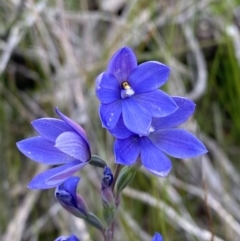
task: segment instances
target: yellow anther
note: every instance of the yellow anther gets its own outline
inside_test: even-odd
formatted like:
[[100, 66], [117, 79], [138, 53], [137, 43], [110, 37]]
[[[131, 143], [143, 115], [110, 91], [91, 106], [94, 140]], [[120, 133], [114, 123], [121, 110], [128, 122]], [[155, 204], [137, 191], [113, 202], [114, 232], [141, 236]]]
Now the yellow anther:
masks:
[[128, 82], [126, 81], [125, 81], [121, 84], [122, 86], [122, 88], [126, 90], [131, 88]]

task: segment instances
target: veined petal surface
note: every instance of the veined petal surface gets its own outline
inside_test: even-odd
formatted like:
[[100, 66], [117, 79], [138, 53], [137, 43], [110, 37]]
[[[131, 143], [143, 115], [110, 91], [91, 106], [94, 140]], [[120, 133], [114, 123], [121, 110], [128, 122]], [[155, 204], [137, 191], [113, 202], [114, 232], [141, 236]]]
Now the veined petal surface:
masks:
[[86, 142], [83, 137], [74, 132], [65, 132], [58, 136], [57, 140], [56, 138], [55, 146], [56, 148], [70, 156], [74, 159], [80, 160], [81, 162], [85, 162], [89, 160], [90, 158], [90, 154], [87, 143]]
[[66, 163], [75, 160], [75, 159], [64, 153], [60, 151], [56, 148], [54, 147], [54, 143], [49, 141], [42, 137], [38, 136], [39, 137], [34, 137], [30, 138], [17, 142], [17, 146], [18, 148], [24, 155], [33, 160], [40, 163], [52, 165]]
[[170, 72], [170, 68], [167, 66], [159, 62], [155, 61], [148, 61], [137, 66], [130, 75], [129, 78], [129, 82], [131, 87], [132, 87], [136, 94], [141, 93], [148, 92], [157, 89], [163, 85], [167, 80], [169, 76]]
[[114, 145], [115, 162], [118, 164], [127, 165], [132, 165], [137, 159], [140, 153], [140, 148], [138, 142], [138, 138], [135, 136], [133, 136], [126, 139], [116, 139]]
[[159, 118], [153, 118], [152, 124], [155, 130], [158, 130], [168, 128], [175, 127], [182, 124], [182, 123], [186, 122], [193, 113], [195, 109], [195, 105], [196, 106], [194, 102], [186, 98], [180, 97], [172, 97], [172, 98], [175, 102], [177, 104], [178, 108], [175, 112], [168, 116]]
[[161, 90], [156, 89], [152, 91], [145, 93], [135, 95], [131, 98], [134, 98], [137, 102], [137, 103], [145, 108], [150, 112], [153, 117], [161, 117], [170, 115], [178, 109], [178, 107], [171, 97], [168, 94]]
[[31, 123], [36, 131], [43, 137], [49, 140], [50, 141], [55, 142], [56, 138], [61, 134], [66, 131], [72, 131], [72, 128], [63, 121], [58, 119], [52, 118], [40, 118], [42, 119], [37, 119], [35, 120]]
[[141, 137], [143, 138], [139, 138], [139, 142], [141, 149], [141, 160], [144, 167], [150, 172], [155, 175], [162, 177], [166, 177], [169, 173], [171, 169], [172, 165], [170, 159], [160, 150], [155, 146], [152, 143], [148, 138], [149, 137]]
[[131, 136], [132, 135], [136, 135], [128, 129], [126, 127], [123, 121], [123, 119], [122, 114], [119, 119], [119, 120], [116, 125], [113, 129], [109, 129], [109, 131], [115, 138], [120, 139], [125, 139]]
[[121, 101], [119, 100], [117, 100], [113, 102], [108, 104], [101, 104], [100, 106], [99, 113], [100, 111], [100, 116], [102, 123], [103, 127], [108, 128], [106, 129], [111, 129], [115, 127], [118, 121], [122, 111]]
[[167, 154], [173, 157], [178, 158], [190, 158], [199, 156], [204, 154], [207, 153], [207, 150], [201, 141], [192, 134], [189, 132], [182, 129], [163, 129], [165, 130], [160, 130], [152, 133], [149, 137], [156, 147], [158, 148]]
[[108, 66], [107, 71], [108, 72], [114, 75], [121, 85], [122, 82], [127, 80], [129, 75], [136, 66], [137, 68], [137, 60], [135, 55], [133, 51], [128, 47], [124, 47], [120, 49], [112, 56], [112, 57], [109, 62]]
[[97, 82], [99, 82], [96, 88], [96, 92], [97, 96], [101, 103], [106, 104], [110, 103], [116, 100], [121, 98], [121, 89], [120, 85], [118, 81], [112, 74], [106, 72], [104, 73], [103, 73], [100, 81]]
[[148, 111], [148, 110], [138, 104], [136, 100], [132, 98], [127, 98], [122, 101], [122, 114], [124, 123], [129, 130], [137, 134], [142, 135], [148, 135], [152, 119], [151, 115]]
[[49, 189], [58, 186], [64, 182], [65, 180], [84, 167], [88, 163], [82, 163], [77, 160], [76, 160], [67, 164], [54, 168], [48, 170], [39, 174], [32, 179], [28, 186], [31, 189]]
[[58, 110], [57, 106], [55, 109], [56, 112], [62, 120], [75, 130], [78, 134], [84, 138], [88, 146], [89, 146], [89, 144], [87, 136], [85, 130], [79, 125], [74, 121], [68, 117], [66, 116]]

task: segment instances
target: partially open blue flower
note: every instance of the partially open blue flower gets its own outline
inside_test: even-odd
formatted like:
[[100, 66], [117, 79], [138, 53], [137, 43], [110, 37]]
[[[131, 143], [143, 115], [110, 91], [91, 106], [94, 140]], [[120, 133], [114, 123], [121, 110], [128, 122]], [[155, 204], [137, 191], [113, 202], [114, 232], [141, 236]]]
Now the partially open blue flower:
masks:
[[61, 205], [64, 208], [69, 212], [75, 216], [82, 218], [86, 218], [87, 217], [89, 212], [88, 209], [87, 205], [84, 199], [77, 192], [77, 186], [80, 180], [80, 177], [74, 176], [73, 177], [69, 177], [66, 181], [56, 188], [55, 192], [55, 196], [58, 201]]
[[82, 127], [66, 116], [64, 115], [56, 108], [56, 112], [62, 120], [53, 118], [43, 118], [32, 121], [32, 124], [35, 129], [41, 136], [33, 137], [18, 142], [17, 146], [20, 151], [29, 158], [37, 162], [49, 165], [55, 165], [64, 164], [62, 165], [48, 170], [40, 174], [33, 178], [28, 187], [32, 189], [46, 189], [58, 186], [62, 183], [69, 177], [82, 168], [89, 162], [91, 156], [89, 143], [85, 132]]
[[104, 229], [103, 225], [97, 216], [96, 217], [93, 213], [89, 212], [87, 205], [84, 199], [81, 195], [77, 193], [77, 186], [80, 180], [80, 177], [74, 176], [73, 177], [69, 177], [66, 181], [57, 187], [55, 191], [55, 196], [56, 198], [63, 208], [75, 216], [83, 219], [91, 225], [98, 229], [103, 233]]
[[156, 232], [154, 236], [151, 241], [163, 241], [163, 240], [162, 236], [158, 233]]
[[127, 47], [125, 47], [118, 50], [112, 57], [109, 63], [106, 71], [98, 76], [96, 82], [96, 93], [101, 103], [100, 108], [100, 116], [102, 121], [103, 127], [110, 129], [114, 128], [118, 122], [121, 116], [126, 127], [131, 131], [137, 134], [145, 135], [148, 133], [151, 123], [153, 117], [161, 117], [169, 115], [177, 110], [177, 106], [170, 96], [157, 88], [161, 87], [167, 81], [170, 71], [169, 67], [157, 61], [150, 61], [137, 65], [136, 57], [131, 49]]
[[144, 136], [137, 135], [129, 131], [125, 126], [122, 119], [120, 120], [117, 126], [109, 131], [117, 138], [114, 144], [115, 161], [119, 164], [126, 165], [130, 165], [134, 164], [139, 156], [142, 164], [147, 170], [156, 175], [163, 177], [167, 176], [171, 169], [172, 165], [170, 160], [167, 155], [177, 158], [190, 158], [199, 156], [206, 153], [207, 150], [200, 140], [197, 139], [194, 135], [187, 131], [182, 129], [176, 128], [179, 125], [183, 123], [191, 116], [195, 109], [195, 105], [192, 101], [185, 98], [177, 97], [173, 97], [173, 99], [179, 107], [177, 111], [168, 116], [159, 118], [153, 118], [153, 120], [148, 135]]
[[61, 236], [54, 240], [55, 241], [80, 241], [75, 235], [72, 235], [68, 236]]

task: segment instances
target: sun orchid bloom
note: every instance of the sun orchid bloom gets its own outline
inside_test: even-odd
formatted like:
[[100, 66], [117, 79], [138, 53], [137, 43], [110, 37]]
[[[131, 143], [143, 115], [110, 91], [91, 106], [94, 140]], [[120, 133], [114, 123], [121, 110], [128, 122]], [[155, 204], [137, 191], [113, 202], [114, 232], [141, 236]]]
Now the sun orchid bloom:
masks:
[[75, 235], [72, 235], [68, 236], [61, 236], [54, 240], [55, 241], [80, 241]]
[[162, 236], [158, 233], [156, 232], [151, 241], [163, 241], [163, 240]]
[[178, 107], [177, 111], [168, 116], [159, 118], [153, 118], [148, 135], [138, 135], [131, 132], [126, 128], [121, 117], [117, 126], [109, 131], [116, 138], [114, 145], [115, 163], [123, 165], [131, 165], [135, 163], [139, 156], [142, 164], [148, 171], [158, 176], [164, 177], [168, 175], [172, 166], [171, 162], [167, 155], [177, 158], [190, 158], [199, 156], [206, 153], [207, 150], [201, 141], [197, 139], [194, 135], [187, 131], [176, 127], [185, 122], [194, 113], [195, 105], [191, 100], [180, 97], [173, 97], [173, 99], [176, 103]]
[[96, 94], [101, 103], [99, 112], [103, 127], [109, 129], [113, 129], [117, 124], [121, 115], [126, 127], [135, 134], [146, 135], [149, 131], [151, 125], [152, 117], [161, 117], [169, 115], [177, 110], [177, 106], [170, 96], [158, 88], [165, 84], [169, 76], [170, 68], [162, 63], [155, 61], [150, 61], [137, 65], [137, 60], [135, 55], [129, 47], [124, 47], [120, 49], [113, 55], [108, 64], [107, 70], [98, 76], [96, 80]]
[[28, 187], [32, 189], [46, 189], [55, 187], [61, 184], [69, 177], [85, 166], [89, 161], [91, 156], [89, 143], [85, 132], [82, 127], [66, 116], [64, 115], [56, 108], [56, 112], [61, 119], [49, 118], [45, 118], [37, 119], [32, 122], [34, 129], [38, 132], [40, 136], [28, 138], [17, 143], [18, 148], [24, 155], [33, 160], [40, 163], [50, 165], [61, 165], [41, 173], [34, 177], [29, 184]]

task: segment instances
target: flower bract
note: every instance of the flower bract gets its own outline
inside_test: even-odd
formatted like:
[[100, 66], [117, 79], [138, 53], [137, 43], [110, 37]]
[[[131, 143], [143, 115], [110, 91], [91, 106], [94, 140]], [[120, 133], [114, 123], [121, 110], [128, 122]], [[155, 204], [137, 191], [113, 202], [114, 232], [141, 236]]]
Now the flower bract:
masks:
[[100, 115], [103, 127], [109, 129], [113, 129], [117, 124], [120, 118], [121, 117], [126, 127], [131, 131], [137, 134], [143, 135], [147, 134], [151, 125], [152, 117], [161, 117], [169, 115], [177, 110], [177, 106], [170, 96], [158, 88], [165, 84], [169, 76], [170, 68], [162, 63], [155, 61], [150, 61], [137, 65], [136, 57], [132, 50], [128, 47], [123, 47], [114, 54], [110, 60], [106, 71], [99, 75], [96, 80], [96, 94], [101, 103], [100, 106]]
[[178, 106], [178, 110], [169, 116], [158, 118], [153, 118], [148, 135], [138, 135], [130, 132], [125, 126], [122, 119], [117, 126], [109, 131], [117, 138], [114, 144], [115, 161], [119, 164], [126, 165], [133, 165], [139, 157], [143, 166], [152, 173], [158, 176], [164, 177], [168, 175], [172, 166], [171, 162], [167, 155], [177, 158], [190, 158], [199, 156], [206, 153], [207, 150], [201, 141], [188, 131], [176, 127], [185, 122], [193, 113], [195, 108], [195, 104], [191, 100], [180, 97], [172, 97]]
[[64, 115], [56, 108], [56, 112], [61, 119], [49, 118], [43, 118], [32, 121], [32, 125], [39, 134], [39, 136], [26, 139], [18, 142], [17, 145], [18, 149], [27, 157], [37, 162], [49, 165], [62, 165], [57, 167], [56, 167], [39, 174], [32, 179], [28, 186], [30, 189], [46, 189], [55, 187], [61, 184], [69, 177], [85, 166], [89, 161], [91, 156], [89, 143], [85, 132], [82, 127], [66, 116]]

